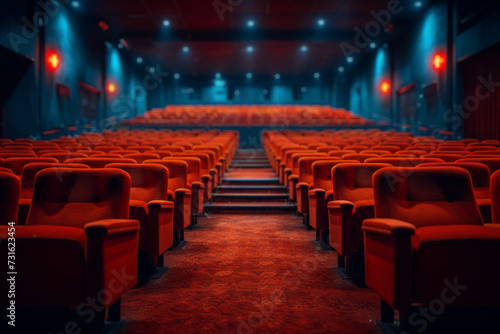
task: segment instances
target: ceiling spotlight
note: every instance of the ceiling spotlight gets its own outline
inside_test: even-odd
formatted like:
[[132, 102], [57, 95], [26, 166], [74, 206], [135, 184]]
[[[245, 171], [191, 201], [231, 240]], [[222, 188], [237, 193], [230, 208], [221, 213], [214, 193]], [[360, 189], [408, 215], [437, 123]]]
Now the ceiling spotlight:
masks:
[[183, 52], [185, 53], [189, 52], [189, 47], [188, 46], [184, 46], [182, 49]]
[[252, 73], [247, 73], [246, 76], [247, 79], [251, 79], [253, 77]]
[[71, 4], [74, 8], [76, 8], [80, 7], [80, 5], [79, 1], [72, 1]]
[[352, 63], [354, 60], [355, 59], [351, 56], [348, 56], [350, 57], [346, 57], [348, 58], [346, 59], [348, 63]]
[[141, 64], [143, 62], [143, 58], [141, 57], [137, 57], [136, 62], [137, 60], [137, 63]]
[[253, 20], [249, 20], [247, 23], [247, 26], [250, 27], [254, 27], [255, 26], [255, 22]]
[[163, 20], [162, 24], [164, 25], [162, 26], [168, 27], [166, 26], [170, 26], [170, 21], [168, 20]]
[[150, 73], [154, 73], [155, 71], [155, 69], [152, 65], [150, 68], [149, 66], [149, 71]]
[[306, 87], [302, 87], [301, 90], [302, 93], [304, 93], [308, 90], [307, 89]]
[[318, 25], [320, 26], [324, 26], [326, 22], [325, 21], [324, 19], [319, 19], [317, 22]]
[[120, 43], [119, 42], [117, 46], [118, 48], [119, 49], [123, 49], [123, 45]]
[[246, 50], [248, 53], [252, 53], [254, 51], [254, 47], [252, 46], [247, 46]]
[[377, 43], [371, 42], [369, 46], [370, 46], [371, 49], [375, 49], [377, 45], [375, 44]]
[[220, 73], [216, 73], [215, 76], [215, 78], [220, 79], [221, 78], [221, 74]]
[[308, 48], [306, 45], [302, 45], [304, 46], [301, 46], [300, 50], [303, 52], [305, 52], [309, 49]]
[[422, 1], [417, 1], [414, 3], [415, 7], [419, 8], [423, 5]]
[[340, 73], [344, 72], [345, 68], [344, 70], [344, 67], [340, 66], [338, 69], [338, 70]]
[[315, 79], [319, 79], [320, 77], [320, 73], [316, 73], [318, 72], [314, 73], [314, 77]]
[[174, 79], [179, 79], [180, 78], [180, 74], [179, 73], [175, 73], [174, 75]]
[[279, 78], [280, 80], [281, 75], [280, 77], [280, 73], [279, 75], [278, 73], [274, 75], [274, 78], [278, 80]]

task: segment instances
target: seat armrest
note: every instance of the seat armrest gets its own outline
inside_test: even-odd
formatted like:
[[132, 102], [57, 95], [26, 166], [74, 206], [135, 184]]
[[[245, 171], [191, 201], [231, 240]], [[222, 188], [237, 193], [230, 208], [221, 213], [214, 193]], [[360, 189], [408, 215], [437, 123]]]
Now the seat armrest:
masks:
[[297, 175], [290, 175], [288, 178], [289, 200], [296, 202], [296, 185], [298, 184], [299, 178]]
[[416, 229], [414, 225], [399, 220], [374, 218], [364, 220], [363, 224], [365, 259], [365, 279], [366, 285], [372, 289], [392, 308], [401, 311], [407, 311], [411, 305], [412, 278], [412, 254], [411, 237], [415, 232]]
[[330, 201], [327, 205], [328, 212], [330, 244], [339, 254], [345, 257], [352, 256], [354, 252], [354, 235], [353, 212], [354, 205], [352, 202], [343, 200], [339, 200], [335, 201]]
[[308, 191], [308, 194], [311, 198], [311, 196], [320, 196], [322, 195], [324, 197], [326, 193], [327, 192], [323, 189], [319, 188], [314, 188]]
[[202, 182], [196, 181], [194, 182], [192, 182], [191, 185], [193, 190], [196, 189], [204, 189], [204, 184]]
[[174, 202], [170, 201], [162, 200], [153, 200], [149, 202], [148, 203], [148, 209], [151, 210], [172, 210], [174, 207]]
[[139, 223], [137, 220], [123, 219], [104, 219], [89, 223], [84, 226], [85, 231], [88, 237], [99, 237], [107, 235], [115, 235], [120, 234], [127, 233], [139, 230]]
[[189, 197], [192, 193], [191, 190], [190, 190], [186, 188], [179, 188], [175, 190], [175, 194], [176, 196], [180, 195], [181, 196], [185, 196], [189, 195]]
[[158, 256], [160, 255], [173, 245], [173, 228], [174, 202], [162, 200], [153, 200], [148, 203], [149, 214], [148, 217], [148, 243], [147, 247], [148, 253], [152, 256]]
[[403, 238], [405, 237], [409, 237], [415, 233], [416, 227], [409, 223], [400, 220], [392, 219], [372, 218], [374, 219], [367, 219], [363, 221], [363, 230], [373, 233], [392, 235]]

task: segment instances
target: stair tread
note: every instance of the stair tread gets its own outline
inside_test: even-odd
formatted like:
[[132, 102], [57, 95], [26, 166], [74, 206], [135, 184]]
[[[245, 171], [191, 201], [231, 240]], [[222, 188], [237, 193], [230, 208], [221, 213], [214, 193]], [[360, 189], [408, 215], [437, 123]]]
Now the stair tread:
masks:
[[247, 203], [243, 202], [239, 203], [228, 203], [222, 202], [220, 203], [214, 203], [206, 204], [205, 207], [206, 209], [215, 208], [231, 208], [235, 207], [250, 208], [264, 208], [262, 209], [269, 208], [296, 208], [296, 204], [294, 203], [273, 202], [259, 203]]
[[288, 198], [288, 194], [277, 194], [257, 193], [235, 193], [217, 194], [217, 193], [212, 195], [212, 196], [217, 197], [240, 197], [257, 198], [262, 197], [273, 198]]

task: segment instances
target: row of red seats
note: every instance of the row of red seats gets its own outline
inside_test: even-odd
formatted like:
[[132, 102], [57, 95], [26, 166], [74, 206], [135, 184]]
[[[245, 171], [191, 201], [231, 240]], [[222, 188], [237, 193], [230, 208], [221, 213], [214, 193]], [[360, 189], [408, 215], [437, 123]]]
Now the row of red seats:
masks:
[[[406, 313], [414, 303], [426, 304], [438, 297], [444, 280], [458, 277], [471, 288], [458, 305], [481, 306], [498, 306], [499, 290], [491, 291], [500, 268], [493, 265], [500, 254], [500, 140], [491, 140], [480, 142], [476, 140], [443, 141], [406, 134], [373, 130], [363, 131], [342, 130], [336, 133], [265, 132], [262, 139], [267, 155], [282, 184], [288, 187], [290, 200], [297, 202], [297, 211], [304, 216], [304, 221], [317, 231], [317, 238], [328, 242], [339, 254], [339, 267], [344, 267], [352, 275], [365, 275], [366, 284], [382, 297], [385, 320], [391, 319], [389, 309], [396, 309]], [[469, 264], [475, 268], [479, 265], [483, 271], [472, 275], [463, 269]], [[435, 275], [428, 275], [428, 268], [436, 271]], [[443, 159], [455, 154], [458, 159]], [[470, 250], [471, 254], [463, 255], [465, 250]], [[459, 152], [459, 154], [439, 153], [443, 152]]]
[[279, 125], [283, 126], [302, 125], [335, 126], [359, 126], [370, 125], [375, 123], [343, 109], [336, 109], [329, 106], [314, 105], [310, 106], [284, 105], [277, 106], [269, 105], [230, 105], [209, 106], [201, 105], [183, 105], [179, 106], [168, 106], [164, 108], [156, 108], [142, 115], [130, 120], [122, 121], [126, 125], [203, 125], [210, 124], [214, 126], [230, 125], [253, 126], [260, 126]]
[[[73, 157], [71, 153], [61, 162], [54, 158], [42, 157], [10, 157], [5, 159], [0, 174], [0, 242], [6, 254], [9, 235], [15, 226], [16, 248], [16, 271], [24, 273], [16, 278], [16, 305], [23, 307], [94, 307], [87, 305], [88, 298], [104, 299], [94, 310], [100, 320], [104, 320], [104, 312], [98, 308], [108, 307], [110, 320], [119, 318], [120, 296], [136, 284], [138, 274], [150, 275], [158, 266], [163, 266], [163, 253], [177, 241], [183, 240], [185, 228], [196, 223], [196, 216], [203, 212], [203, 205], [210, 197], [219, 172], [225, 173], [225, 161], [230, 161], [236, 150], [239, 139], [237, 132], [221, 132], [208, 135], [183, 136], [183, 144], [191, 147], [161, 158], [157, 155], [148, 159], [133, 159], [121, 157]], [[132, 133], [87, 134], [71, 140], [80, 145], [85, 141], [97, 147], [107, 145], [115, 139], [125, 137], [132, 138]], [[32, 149], [41, 143], [19, 140]], [[216, 158], [219, 169], [209, 167], [210, 158]], [[198, 145], [197, 137], [203, 137], [203, 145]], [[2, 287], [7, 284], [7, 277], [2, 277]], [[124, 277], [131, 278], [121, 285]], [[202, 171], [202, 160], [206, 165]], [[107, 139], [98, 142], [96, 138]]]

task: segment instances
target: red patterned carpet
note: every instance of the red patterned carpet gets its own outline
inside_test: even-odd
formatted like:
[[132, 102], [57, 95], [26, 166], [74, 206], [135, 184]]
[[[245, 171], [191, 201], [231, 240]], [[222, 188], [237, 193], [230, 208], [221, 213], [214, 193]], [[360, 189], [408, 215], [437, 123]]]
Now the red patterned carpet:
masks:
[[375, 323], [379, 316], [379, 298], [367, 288], [360, 288], [350, 281], [342, 279], [336, 272], [336, 253], [332, 250], [324, 250], [314, 244], [315, 232], [306, 230], [302, 226], [302, 219], [292, 214], [259, 214], [254, 215], [230, 214], [216, 214], [200, 219], [196, 229], [186, 231], [187, 244], [166, 253], [165, 264], [170, 269], [159, 279], [153, 279], [127, 293], [122, 299], [122, 321], [108, 328], [108, 333], [335, 333], [383, 333]]

